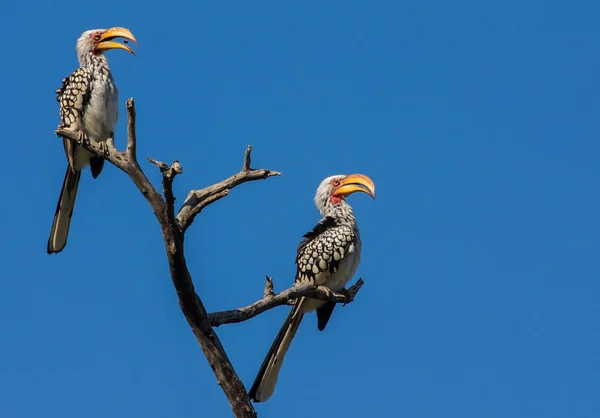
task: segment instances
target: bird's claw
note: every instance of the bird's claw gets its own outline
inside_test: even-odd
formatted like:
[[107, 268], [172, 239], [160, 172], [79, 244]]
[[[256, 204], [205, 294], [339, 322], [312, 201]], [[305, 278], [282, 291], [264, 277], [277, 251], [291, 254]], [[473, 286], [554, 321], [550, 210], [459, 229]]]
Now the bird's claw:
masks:
[[334, 295], [334, 292], [326, 286], [324, 285], [320, 285], [316, 288], [325, 293], [327, 297], [327, 299], [332, 299]]
[[89, 143], [89, 138], [88, 140], [87, 136], [84, 131], [79, 131], [78, 134], [78, 139], [77, 141], [79, 145], [84, 145], [85, 143]]
[[98, 145], [99, 143], [100, 152], [105, 155], [103, 156], [108, 156], [109, 154], [109, 152], [108, 147], [105, 142], [99, 142]]

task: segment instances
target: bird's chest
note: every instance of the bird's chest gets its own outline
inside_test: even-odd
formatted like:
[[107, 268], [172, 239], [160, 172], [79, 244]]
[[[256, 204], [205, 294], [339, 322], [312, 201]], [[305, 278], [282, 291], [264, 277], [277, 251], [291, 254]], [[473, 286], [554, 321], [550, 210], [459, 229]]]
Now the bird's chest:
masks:
[[[338, 270], [334, 273], [330, 275], [320, 274], [315, 279], [316, 285], [324, 285], [333, 291], [338, 292], [343, 289], [352, 278], [357, 269], [360, 259], [360, 245], [356, 251], [345, 258], [340, 262]], [[325, 303], [325, 301], [310, 298], [305, 301], [302, 312], [309, 312], [319, 308]]]
[[356, 271], [360, 261], [361, 246], [357, 245], [354, 252], [350, 254], [340, 262], [338, 270], [327, 278], [323, 284], [335, 291], [342, 290], [352, 278]]
[[102, 77], [94, 80], [89, 103], [84, 115], [84, 121], [85, 129], [89, 136], [98, 141], [103, 141], [113, 134], [118, 117], [118, 91], [111, 78], [106, 77]]

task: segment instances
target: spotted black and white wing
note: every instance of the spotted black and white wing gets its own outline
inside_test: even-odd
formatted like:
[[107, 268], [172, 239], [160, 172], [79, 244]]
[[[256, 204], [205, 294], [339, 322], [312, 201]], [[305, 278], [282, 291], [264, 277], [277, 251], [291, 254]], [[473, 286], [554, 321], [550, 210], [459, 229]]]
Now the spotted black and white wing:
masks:
[[[91, 98], [92, 90], [93, 75], [91, 71], [85, 68], [79, 68], [67, 77], [63, 79], [61, 88], [56, 91], [59, 104], [61, 123], [61, 127], [79, 131], [84, 129], [83, 122], [84, 114]], [[67, 140], [63, 140], [65, 150], [70, 166], [74, 168], [74, 155], [75, 147], [72, 141]]]
[[326, 284], [328, 278], [339, 270], [340, 264], [346, 257], [354, 252], [357, 241], [356, 231], [350, 226], [344, 224], [340, 225], [336, 223], [335, 219], [331, 217], [326, 217], [317, 224], [313, 230], [304, 235], [303, 241], [298, 246], [296, 259], [297, 269], [295, 283], [310, 283], [316, 285], [322, 285]]
[[79, 68], [63, 80], [61, 88], [57, 90], [57, 100], [60, 105], [60, 109], [61, 123], [65, 129], [83, 119], [84, 112], [91, 98], [93, 75], [91, 71], [86, 68]]

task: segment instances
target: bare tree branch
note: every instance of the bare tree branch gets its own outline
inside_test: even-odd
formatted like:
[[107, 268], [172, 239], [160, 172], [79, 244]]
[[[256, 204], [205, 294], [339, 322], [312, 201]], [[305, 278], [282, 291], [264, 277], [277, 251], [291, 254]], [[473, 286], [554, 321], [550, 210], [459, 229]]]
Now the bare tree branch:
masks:
[[346, 304], [351, 303], [358, 292], [364, 283], [362, 277], [352, 286], [344, 292], [338, 293], [326, 290], [322, 287], [316, 287], [310, 284], [303, 284], [289, 288], [276, 295], [273, 294], [272, 286], [272, 279], [267, 276], [267, 282], [265, 288], [265, 294], [263, 298], [247, 306], [241, 308], [219, 312], [209, 313], [209, 322], [214, 328], [222, 325], [242, 322], [250, 319], [266, 311], [282, 305], [288, 304], [288, 302], [304, 296], [317, 299]]
[[179, 299], [179, 305], [231, 406], [235, 417], [253, 418], [257, 416], [243, 384], [236, 373], [218, 337], [210, 324], [206, 310], [200, 297], [196, 294], [191, 275], [188, 269], [184, 254], [184, 233], [198, 213], [206, 206], [227, 195], [232, 188], [246, 182], [276, 176], [278, 172], [265, 169], [254, 170], [250, 168], [250, 146], [246, 151], [243, 168], [241, 172], [217, 184], [204, 189], [190, 192], [187, 199], [177, 217], [174, 216], [174, 198], [172, 184], [175, 176], [182, 173], [182, 166], [176, 161], [170, 166], [153, 159], [148, 160], [158, 166], [163, 176], [163, 197], [152, 185], [139, 165], [137, 158], [137, 142], [135, 124], [136, 115], [134, 101], [131, 97], [127, 102], [128, 131], [126, 152], [121, 152], [116, 149], [113, 138], [109, 138], [105, 144], [93, 141], [77, 132], [60, 129], [54, 132], [59, 136], [75, 142], [94, 154], [102, 157], [126, 173], [149, 203], [160, 225], [162, 233], [172, 281]]
[[242, 170], [238, 173], [216, 184], [200, 190], [194, 190], [189, 193], [186, 200], [183, 204], [176, 217], [183, 232], [191, 225], [194, 220], [195, 216], [199, 214], [203, 208], [227, 195], [231, 189], [241, 184], [246, 182], [265, 179], [274, 176], [280, 176], [279, 172], [266, 169], [251, 169], [250, 167], [252, 146], [248, 146], [245, 153], [244, 161]]
[[[220, 192], [207, 197], [207, 198], [202, 201], [197, 203], [196, 205], [192, 207], [188, 214], [189, 218], [192, 220], [207, 206], [224, 197], [229, 194], [229, 190], [227, 189]], [[191, 225], [192, 221], [191, 220], [187, 226]], [[177, 219], [179, 219], [179, 215], [178, 217]]]

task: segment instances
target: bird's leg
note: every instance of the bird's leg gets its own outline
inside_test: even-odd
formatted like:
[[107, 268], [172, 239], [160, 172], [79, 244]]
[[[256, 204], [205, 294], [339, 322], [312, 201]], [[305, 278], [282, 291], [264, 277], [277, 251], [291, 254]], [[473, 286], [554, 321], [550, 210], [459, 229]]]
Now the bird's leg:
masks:
[[75, 129], [71, 126], [67, 126], [60, 124], [62, 125], [58, 125], [57, 130], [62, 130], [72, 132], [77, 132], [77, 140], [73, 141], [78, 145], [82, 145], [88, 140], [86, 136], [85, 131], [77, 129]]
[[334, 293], [331, 289], [324, 285], [319, 285], [318, 284], [317, 289], [325, 293], [326, 294], [328, 299], [332, 299], [334, 295]]

